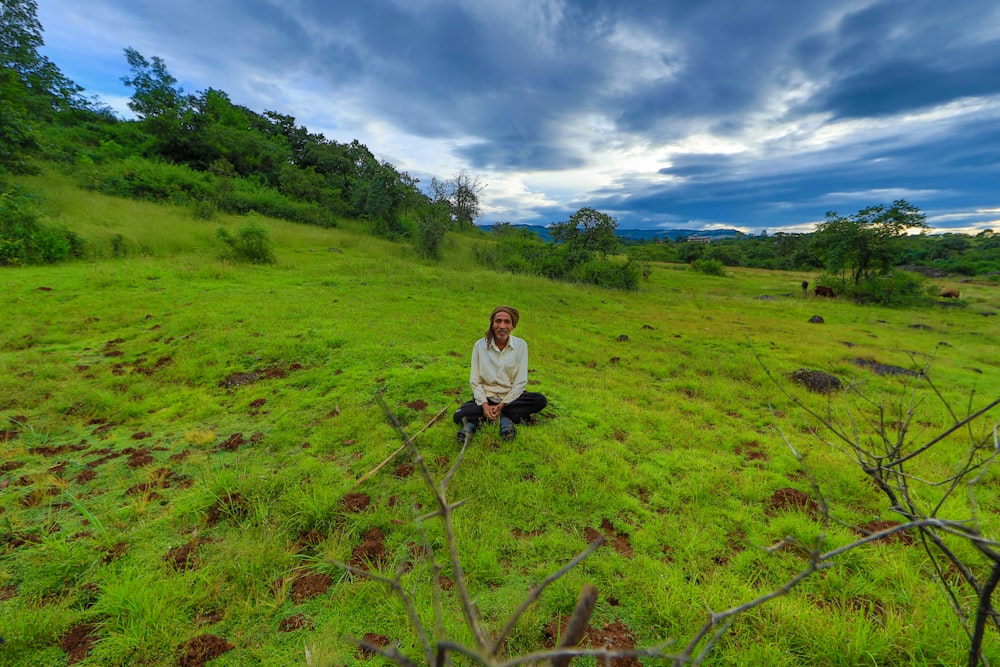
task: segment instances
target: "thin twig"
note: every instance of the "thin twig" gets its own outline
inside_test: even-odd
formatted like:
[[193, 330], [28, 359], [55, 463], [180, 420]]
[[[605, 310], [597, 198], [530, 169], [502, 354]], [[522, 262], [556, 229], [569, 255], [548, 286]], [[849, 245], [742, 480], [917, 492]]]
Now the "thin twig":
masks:
[[[355, 482], [354, 487], [360, 486], [362, 484], [375, 474], [386, 465], [394, 459], [407, 447], [406, 441], [388, 457], [373, 469], [361, 477]], [[447, 406], [438, 413], [419, 431], [410, 437], [410, 441], [414, 439], [426, 430], [432, 425], [444, 414], [448, 408]]]
[[539, 585], [532, 589], [527, 598], [514, 613], [499, 633], [489, 654], [495, 656], [498, 652], [503, 642], [516, 625], [520, 618], [531, 605], [538, 600], [542, 593], [549, 585], [557, 580], [586, 558], [604, 543], [604, 538], [600, 536], [582, 552], [557, 571], [544, 579]]

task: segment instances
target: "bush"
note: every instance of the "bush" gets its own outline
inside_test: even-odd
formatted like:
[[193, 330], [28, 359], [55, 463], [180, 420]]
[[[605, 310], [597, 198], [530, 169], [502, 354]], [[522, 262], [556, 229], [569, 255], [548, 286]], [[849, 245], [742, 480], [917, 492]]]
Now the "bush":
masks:
[[431, 259], [440, 259], [442, 244], [451, 225], [450, 212], [446, 203], [436, 203], [422, 209], [417, 214], [413, 242], [417, 253], [423, 257]]
[[835, 285], [835, 292], [860, 304], [874, 304], [895, 307], [928, 305], [934, 302], [936, 295], [935, 288], [925, 288], [925, 278], [919, 274], [900, 270], [894, 270], [888, 273], [876, 275], [855, 285], [834, 276], [824, 275], [819, 280], [819, 284]]
[[85, 183], [88, 188], [106, 194], [145, 200], [181, 204], [206, 199], [212, 196], [215, 191], [212, 177], [204, 173], [194, 171], [187, 167], [164, 162], [159, 162], [136, 157], [132, 157], [122, 161], [103, 164], [90, 172]]
[[647, 261], [674, 262], [678, 261], [678, 253], [676, 248], [673, 244], [659, 243], [647, 244], [633, 246], [629, 246], [626, 251], [628, 258], [635, 261]]
[[31, 197], [19, 189], [0, 191], [0, 265], [13, 266], [32, 264], [52, 263], [72, 257], [81, 257], [84, 251], [84, 242], [82, 238], [65, 228], [46, 225], [39, 222], [35, 204]]
[[602, 259], [595, 259], [577, 266], [572, 273], [573, 278], [578, 281], [606, 288], [624, 290], [637, 290], [641, 271], [640, 265], [630, 261], [622, 264]]
[[723, 277], [726, 275], [723, 263], [715, 259], [696, 259], [691, 264], [692, 270], [705, 275]]
[[274, 264], [276, 260], [267, 230], [261, 225], [257, 223], [250, 223], [240, 228], [235, 237], [231, 235], [222, 227], [217, 228], [217, 237], [229, 248], [224, 258], [236, 261], [257, 264]]

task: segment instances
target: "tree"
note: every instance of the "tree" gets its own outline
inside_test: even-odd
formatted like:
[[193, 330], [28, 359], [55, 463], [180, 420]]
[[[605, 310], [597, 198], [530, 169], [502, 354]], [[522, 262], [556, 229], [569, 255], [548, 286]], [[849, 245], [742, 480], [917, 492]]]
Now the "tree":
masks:
[[452, 218], [459, 227], [472, 227], [481, 213], [480, 195], [485, 188], [478, 175], [471, 175], [463, 170], [450, 179], [443, 181], [432, 178], [430, 186], [432, 201], [446, 201], [449, 205]]
[[178, 80], [170, 74], [163, 60], [155, 55], [150, 62], [136, 50], [130, 47], [125, 49], [126, 59], [132, 71], [132, 77], [122, 77], [122, 83], [135, 90], [128, 105], [142, 120], [164, 117], [179, 118], [183, 112], [190, 108], [191, 102], [184, 94], [182, 88], [176, 86]]
[[33, 0], [0, 0], [0, 169], [23, 171], [28, 169], [23, 156], [38, 145], [33, 127], [37, 120], [49, 117], [53, 111], [75, 106], [86, 107], [79, 95], [81, 88], [65, 77], [52, 62], [37, 52], [43, 44], [42, 27], [37, 18], [37, 3]]
[[851, 283], [856, 286], [877, 276], [888, 273], [895, 264], [901, 251], [899, 240], [909, 229], [927, 229], [924, 213], [904, 200], [897, 200], [889, 207], [877, 205], [866, 208], [849, 217], [843, 217], [832, 211], [826, 214], [827, 221], [818, 225], [814, 239], [814, 249], [823, 261], [827, 270], [834, 275], [848, 276]]
[[577, 247], [587, 252], [600, 254], [603, 258], [610, 254], [617, 252], [620, 248], [620, 243], [616, 235], [617, 221], [613, 218], [592, 208], [587, 207], [579, 210], [571, 216], [567, 222], [553, 224], [550, 228], [550, 234], [554, 241]]

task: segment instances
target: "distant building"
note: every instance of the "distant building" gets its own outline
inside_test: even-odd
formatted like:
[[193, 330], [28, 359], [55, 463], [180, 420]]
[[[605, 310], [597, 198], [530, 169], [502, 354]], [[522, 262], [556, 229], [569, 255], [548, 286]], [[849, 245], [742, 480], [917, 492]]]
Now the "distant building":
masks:
[[695, 235], [687, 237], [687, 241], [692, 243], [709, 244], [711, 241], [711, 237], [707, 236]]

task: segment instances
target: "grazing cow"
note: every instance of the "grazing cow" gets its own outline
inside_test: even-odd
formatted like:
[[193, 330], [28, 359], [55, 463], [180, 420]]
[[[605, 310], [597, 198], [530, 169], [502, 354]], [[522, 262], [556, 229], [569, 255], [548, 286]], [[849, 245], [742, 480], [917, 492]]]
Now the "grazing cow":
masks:
[[959, 290], [954, 288], [942, 288], [939, 294], [940, 297], [958, 299], [960, 295]]
[[808, 281], [802, 281], [801, 286], [803, 294], [806, 294], [808, 289], [809, 284]]
[[831, 297], [836, 296], [832, 287], [822, 286], [817, 285], [814, 289], [814, 293], [816, 296]]

